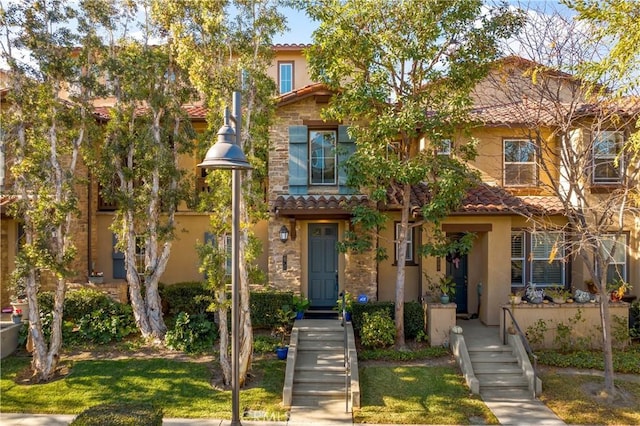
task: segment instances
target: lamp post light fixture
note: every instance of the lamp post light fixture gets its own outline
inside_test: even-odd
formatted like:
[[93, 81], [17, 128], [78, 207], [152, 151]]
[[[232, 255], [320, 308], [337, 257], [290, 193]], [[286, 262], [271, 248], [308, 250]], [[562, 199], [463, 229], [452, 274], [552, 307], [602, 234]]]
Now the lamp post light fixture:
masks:
[[231, 425], [241, 425], [240, 418], [239, 389], [239, 238], [240, 222], [239, 218], [240, 184], [240, 171], [252, 169], [241, 148], [241, 133], [242, 125], [240, 92], [233, 92], [233, 113], [231, 117], [227, 108], [225, 111], [224, 124], [218, 132], [218, 140], [207, 152], [204, 161], [197, 166], [209, 169], [232, 169], [232, 175], [232, 269], [231, 273], [232, 295], [232, 328], [231, 332], [232, 344], [231, 364], [232, 376], [232, 414]]

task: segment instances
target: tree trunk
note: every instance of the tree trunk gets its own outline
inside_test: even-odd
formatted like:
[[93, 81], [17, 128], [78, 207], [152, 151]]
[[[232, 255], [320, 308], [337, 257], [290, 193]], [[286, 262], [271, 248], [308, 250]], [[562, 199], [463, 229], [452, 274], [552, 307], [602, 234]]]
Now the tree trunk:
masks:
[[223, 289], [215, 292], [217, 300], [218, 308], [219, 325], [218, 326], [220, 338], [219, 349], [219, 361], [222, 372], [224, 385], [230, 386], [232, 382], [232, 375], [230, 362], [228, 353], [229, 351], [229, 332], [227, 320], [228, 312], [226, 291]]
[[410, 205], [411, 184], [403, 184], [403, 203], [401, 221], [400, 232], [397, 238], [398, 249], [396, 286], [395, 297], [395, 319], [396, 331], [395, 348], [398, 350], [405, 350], [406, 346], [404, 330], [404, 317], [405, 273], [406, 254], [408, 235], [408, 224]]
[[601, 295], [600, 308], [601, 323], [603, 342], [604, 372], [604, 391], [606, 394], [607, 399], [611, 399], [616, 395], [616, 391], [614, 383], [614, 371], [613, 364], [612, 343], [611, 326], [609, 312], [609, 295], [606, 290], [606, 284], [603, 277], [601, 279], [598, 286]]
[[50, 381], [54, 376], [60, 360], [60, 351], [62, 344], [62, 320], [65, 294], [66, 288], [64, 279], [57, 279], [56, 289], [54, 297], [53, 316], [53, 320], [51, 324], [51, 330], [50, 341], [48, 347], [45, 340], [39, 313], [40, 309], [37, 300], [37, 283], [35, 271], [31, 271], [27, 280], [26, 290], [29, 303], [29, 332], [31, 336], [34, 350], [33, 351], [31, 365], [35, 381], [39, 383]]
[[[243, 387], [246, 382], [248, 373], [251, 368], [253, 349], [253, 338], [252, 325], [250, 313], [250, 287], [246, 257], [246, 252], [248, 245], [248, 234], [247, 227], [243, 228], [240, 237], [239, 264], [240, 299], [239, 304], [240, 313], [239, 338], [240, 354], [239, 377], [239, 386]], [[244, 197], [241, 197], [240, 210], [241, 223], [247, 224], [249, 221], [247, 206]], [[251, 179], [249, 175], [247, 179]]]
[[166, 324], [164, 323], [162, 310], [161, 299], [158, 288], [158, 276], [154, 273], [147, 277], [145, 281], [146, 295], [145, 294], [146, 308], [146, 312], [151, 330], [152, 336], [159, 341], [163, 340], [167, 330]]

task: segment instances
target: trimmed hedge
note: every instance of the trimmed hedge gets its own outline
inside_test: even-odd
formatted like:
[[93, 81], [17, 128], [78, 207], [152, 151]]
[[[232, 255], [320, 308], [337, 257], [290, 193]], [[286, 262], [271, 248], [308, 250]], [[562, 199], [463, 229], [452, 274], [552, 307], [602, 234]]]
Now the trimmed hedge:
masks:
[[77, 416], [70, 424], [70, 426], [161, 426], [163, 422], [163, 413], [162, 408], [147, 404], [113, 403], [115, 404], [103, 404], [88, 408]]
[[[421, 304], [415, 300], [411, 302], [405, 302], [404, 307], [404, 326], [405, 338], [414, 339], [417, 337], [419, 332], [424, 331], [425, 326], [423, 309]], [[395, 302], [369, 302], [365, 304], [354, 303], [353, 307], [352, 318], [352, 323], [355, 331], [359, 334], [363, 324], [363, 315], [366, 311], [370, 314], [374, 312], [388, 310], [392, 319], [394, 319], [395, 306]]]
[[[185, 282], [164, 286], [161, 294], [162, 300], [168, 304], [168, 313], [172, 316], [177, 316], [181, 312], [187, 313], [191, 316], [205, 314], [209, 317], [213, 313], [207, 313], [206, 310], [212, 297], [211, 292], [205, 288], [202, 282]], [[256, 328], [273, 329], [276, 324], [276, 312], [285, 305], [290, 306], [293, 310], [293, 292], [267, 291], [261, 291], [259, 292], [250, 292], [250, 307], [252, 326]]]
[[250, 307], [252, 326], [256, 328], [273, 329], [277, 324], [277, 319], [276, 312], [287, 304], [293, 310], [293, 292], [287, 292], [265, 291], [263, 292], [250, 292]]
[[168, 305], [168, 314], [172, 316], [176, 316], [181, 312], [185, 312], [191, 315], [196, 315], [207, 314], [207, 309], [212, 300], [212, 292], [204, 287], [203, 282], [185, 282], [169, 285], [162, 286], [161, 291], [161, 300]]

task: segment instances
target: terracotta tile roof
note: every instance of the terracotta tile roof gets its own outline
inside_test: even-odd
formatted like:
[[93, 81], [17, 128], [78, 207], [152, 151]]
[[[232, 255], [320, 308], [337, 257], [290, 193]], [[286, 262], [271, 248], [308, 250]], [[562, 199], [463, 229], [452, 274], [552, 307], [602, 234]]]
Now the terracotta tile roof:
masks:
[[289, 50], [300, 50], [311, 47], [312, 45], [313, 44], [295, 43], [279, 43], [272, 46], [272, 49], [276, 51]]
[[15, 195], [0, 195], [0, 211], [1, 215], [6, 213], [6, 208], [10, 205], [18, 201], [19, 200], [19, 196]]
[[329, 216], [350, 216], [349, 210], [357, 205], [368, 204], [368, 200], [365, 196], [349, 195], [304, 195], [292, 196], [280, 196], [275, 200], [272, 210], [276, 215], [285, 216], [298, 217], [324, 215]]
[[568, 115], [572, 114], [574, 119], [586, 116], [592, 116], [598, 114], [616, 114], [624, 116], [632, 116], [640, 114], [640, 97], [626, 97], [611, 102], [591, 103], [583, 103], [575, 105], [562, 104], [550, 101], [545, 102], [533, 101], [525, 99], [518, 102], [491, 105], [477, 106], [473, 108], [470, 115], [473, 120], [489, 125], [518, 124], [552, 126], [558, 124], [565, 123]]
[[[190, 119], [198, 120], [206, 118], [207, 108], [202, 105], [198, 105], [189, 104], [181, 106], [188, 115]], [[94, 114], [99, 118], [107, 121], [110, 117], [109, 110], [110, 112], [111, 107], [105, 106], [94, 107]], [[139, 107], [136, 111], [137, 114], [143, 114], [149, 109], [145, 107]]]
[[306, 97], [314, 95], [331, 95], [335, 92], [329, 90], [327, 86], [321, 83], [314, 83], [281, 95], [275, 99], [278, 106], [285, 105], [299, 100]]
[[[562, 204], [558, 198], [553, 196], [515, 196], [503, 187], [481, 184], [469, 190], [456, 214], [482, 215], [487, 214], [521, 214], [526, 216], [555, 215], [561, 214], [564, 210]], [[418, 214], [421, 207], [430, 202], [429, 188], [425, 183], [412, 186], [411, 197], [411, 207], [414, 214]], [[402, 195], [398, 187], [390, 187], [387, 192], [387, 198], [388, 208], [398, 208], [402, 202]]]

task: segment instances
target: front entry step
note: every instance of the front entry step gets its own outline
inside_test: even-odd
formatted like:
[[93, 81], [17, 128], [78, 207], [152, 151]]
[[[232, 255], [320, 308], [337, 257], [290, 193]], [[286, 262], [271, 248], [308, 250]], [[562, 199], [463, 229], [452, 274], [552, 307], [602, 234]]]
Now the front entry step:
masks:
[[528, 391], [529, 385], [528, 381], [511, 347], [506, 345], [492, 346], [485, 346], [469, 347], [468, 351], [474, 373], [479, 382], [481, 395], [486, 392], [512, 392], [525, 395]]

